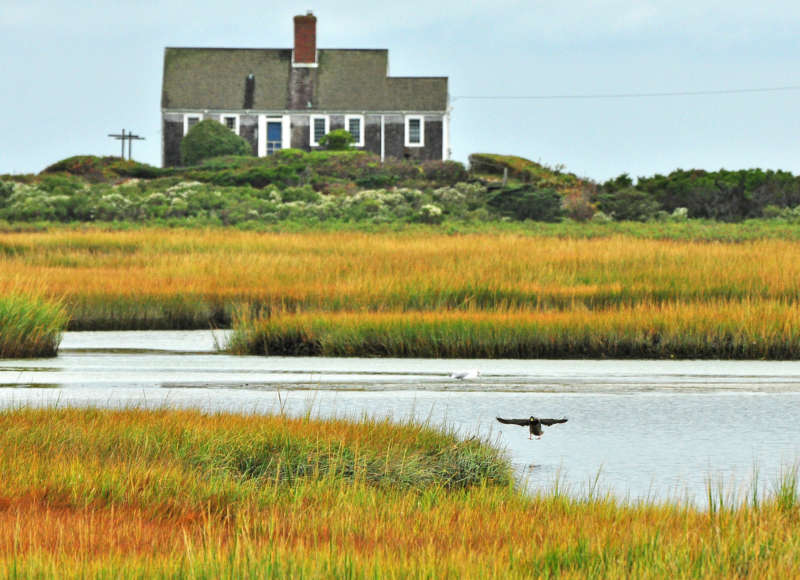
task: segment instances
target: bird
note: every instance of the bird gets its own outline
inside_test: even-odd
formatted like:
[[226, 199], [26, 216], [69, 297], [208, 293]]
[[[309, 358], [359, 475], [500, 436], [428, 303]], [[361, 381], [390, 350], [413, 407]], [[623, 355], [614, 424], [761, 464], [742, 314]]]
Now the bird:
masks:
[[496, 417], [499, 422], [505, 424], [511, 424], [523, 426], [528, 426], [530, 431], [529, 439], [532, 439], [532, 435], [536, 435], [539, 440], [543, 433], [542, 426], [550, 426], [555, 424], [567, 422], [567, 418], [556, 419], [548, 418], [538, 418], [534, 416], [531, 416], [527, 419], [507, 419]]
[[451, 373], [450, 378], [454, 379], [461, 380], [476, 378], [480, 376], [480, 371], [476, 369], [473, 369], [465, 371], [459, 371]]

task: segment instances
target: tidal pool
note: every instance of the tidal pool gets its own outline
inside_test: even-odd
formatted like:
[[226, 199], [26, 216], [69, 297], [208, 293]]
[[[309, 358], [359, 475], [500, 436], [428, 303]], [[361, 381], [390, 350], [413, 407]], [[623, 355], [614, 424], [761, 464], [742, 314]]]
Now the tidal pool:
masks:
[[[215, 345], [225, 341], [225, 332], [194, 331], [134, 332], [66, 332], [60, 353], [55, 359], [0, 360], [0, 405], [170, 406], [245, 412], [354, 416], [365, 414], [401, 420], [410, 417], [457, 429], [462, 436], [484, 435], [506, 450], [520, 477], [532, 491], [559, 486], [581, 496], [593, 490], [629, 499], [686, 500], [704, 507], [709, 486], [728, 500], [748, 498], [754, 485], [760, 494], [771, 490], [781, 473], [796, 467], [800, 456], [800, 362], [736, 361], [453, 360], [228, 356], [216, 352]], [[568, 423], [546, 428], [542, 440], [528, 440], [528, 429], [496, 423], [495, 416], [523, 418], [532, 415], [569, 418]], [[479, 368], [481, 376], [464, 382], [449, 378], [452, 371]]]

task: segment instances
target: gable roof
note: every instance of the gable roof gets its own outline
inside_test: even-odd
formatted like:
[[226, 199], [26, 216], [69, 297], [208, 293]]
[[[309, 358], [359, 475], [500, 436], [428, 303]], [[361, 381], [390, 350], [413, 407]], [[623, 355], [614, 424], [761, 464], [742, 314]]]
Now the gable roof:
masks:
[[[292, 78], [292, 50], [286, 49], [167, 48], [165, 48], [162, 107], [166, 109], [215, 109], [230, 110], [245, 109], [245, 88], [248, 75], [254, 75], [255, 83], [252, 106], [255, 110], [290, 110], [290, 82]], [[318, 53], [318, 68], [294, 69], [296, 73], [310, 78], [314, 86], [314, 96], [311, 110], [362, 111], [445, 111], [447, 107], [447, 77], [388, 77], [388, 50], [320, 49]]]

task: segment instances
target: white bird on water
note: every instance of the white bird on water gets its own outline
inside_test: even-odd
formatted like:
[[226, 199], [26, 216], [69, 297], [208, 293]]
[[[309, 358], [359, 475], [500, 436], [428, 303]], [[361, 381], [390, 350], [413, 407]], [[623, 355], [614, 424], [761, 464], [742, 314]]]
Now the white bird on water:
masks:
[[450, 378], [459, 380], [472, 379], [476, 378], [480, 376], [480, 372], [477, 368], [464, 371], [459, 371], [451, 373]]

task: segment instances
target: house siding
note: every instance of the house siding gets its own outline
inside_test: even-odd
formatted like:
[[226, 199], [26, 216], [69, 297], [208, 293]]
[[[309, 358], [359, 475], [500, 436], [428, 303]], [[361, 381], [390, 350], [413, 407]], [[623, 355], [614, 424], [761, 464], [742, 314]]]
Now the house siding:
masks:
[[381, 151], [381, 115], [366, 115], [365, 118], [364, 141], [364, 145], [363, 149], [380, 155]]
[[293, 116], [291, 119], [291, 147], [304, 150], [310, 150], [310, 120], [308, 116]]
[[[405, 115], [397, 114], [365, 114], [364, 145], [358, 149], [381, 155], [381, 117], [383, 117], [385, 130], [384, 149], [385, 156], [419, 161], [438, 160], [443, 159], [444, 124], [442, 115], [424, 115], [424, 145], [419, 147], [405, 147]], [[162, 160], [164, 166], [181, 166], [180, 151], [180, 143], [183, 137], [183, 113], [164, 113], [163, 130], [163, 149]], [[239, 114], [239, 135], [248, 142], [254, 155], [258, 155], [259, 136], [258, 125], [259, 115], [246, 113], [242, 111], [226, 111], [222, 112], [205, 113], [205, 118], [217, 119], [224, 114]], [[310, 145], [310, 115], [306, 114], [290, 115], [290, 147], [308, 151], [317, 148]], [[345, 113], [332, 113], [313, 113], [329, 116], [329, 131], [344, 129]], [[272, 112], [268, 115], [272, 117], [280, 116], [280, 112]]]
[[246, 140], [251, 147], [253, 155], [258, 155], [258, 117], [250, 115], [242, 115], [240, 118], [240, 122], [239, 135]]
[[180, 150], [180, 144], [183, 137], [183, 118], [181, 114], [178, 120], [175, 115], [169, 116], [165, 115], [162, 128], [163, 142], [162, 162], [165, 167], [181, 165]]

